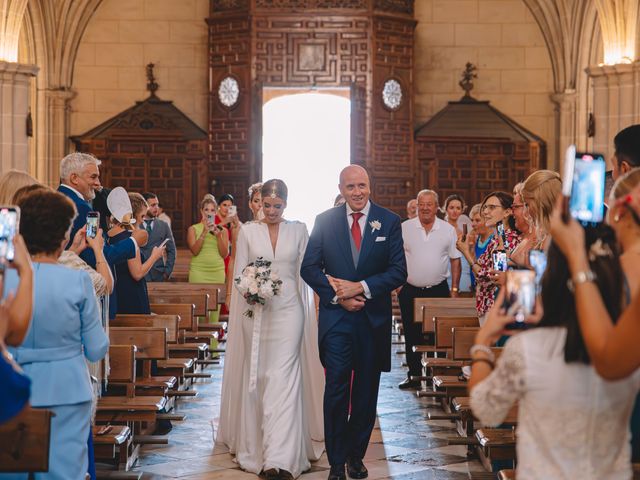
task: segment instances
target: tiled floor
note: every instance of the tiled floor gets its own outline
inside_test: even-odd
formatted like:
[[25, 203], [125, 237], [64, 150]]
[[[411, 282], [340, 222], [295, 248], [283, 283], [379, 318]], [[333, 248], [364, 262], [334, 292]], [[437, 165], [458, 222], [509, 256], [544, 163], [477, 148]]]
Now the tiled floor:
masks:
[[[369, 480], [386, 479], [411, 480], [470, 479], [469, 473], [482, 472], [482, 467], [477, 460], [468, 461], [465, 446], [448, 446], [445, 438], [456, 435], [452, 422], [426, 420], [427, 411], [441, 409], [430, 400], [417, 398], [413, 392], [399, 390], [396, 385], [407, 375], [401, 365], [403, 356], [394, 355], [394, 367], [391, 373], [383, 374], [378, 403], [378, 420], [364, 461], [369, 471]], [[143, 447], [136, 471], [144, 471], [143, 479], [182, 478], [196, 480], [259, 479], [256, 475], [241, 471], [223, 446], [212, 446], [212, 422], [216, 422], [219, 406], [222, 372], [222, 366], [212, 366], [207, 369], [214, 377], [207, 381], [200, 380], [196, 387], [198, 397], [180, 399], [177, 411], [187, 415], [185, 422], [174, 422], [174, 429], [169, 435], [169, 445]], [[312, 470], [302, 475], [301, 480], [325, 480], [328, 474], [328, 464], [325, 455], [312, 465]]]

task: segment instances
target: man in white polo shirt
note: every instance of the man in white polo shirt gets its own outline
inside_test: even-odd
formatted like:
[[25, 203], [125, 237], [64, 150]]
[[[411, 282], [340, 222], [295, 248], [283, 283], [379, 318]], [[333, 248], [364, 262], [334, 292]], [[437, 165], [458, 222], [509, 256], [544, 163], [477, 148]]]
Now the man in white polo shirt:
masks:
[[[421, 376], [421, 355], [412, 352], [412, 347], [423, 342], [422, 323], [414, 324], [413, 305], [415, 298], [457, 297], [461, 270], [461, 254], [456, 247], [457, 234], [455, 229], [448, 223], [436, 217], [438, 206], [438, 194], [431, 190], [422, 190], [417, 195], [418, 217], [402, 222], [402, 233], [408, 272], [407, 282], [398, 293], [404, 331], [406, 359], [409, 369], [408, 378], [398, 385], [402, 389], [419, 387], [419, 382], [411, 380], [411, 376]], [[452, 275], [452, 286], [450, 291], [447, 282], [449, 267]]]

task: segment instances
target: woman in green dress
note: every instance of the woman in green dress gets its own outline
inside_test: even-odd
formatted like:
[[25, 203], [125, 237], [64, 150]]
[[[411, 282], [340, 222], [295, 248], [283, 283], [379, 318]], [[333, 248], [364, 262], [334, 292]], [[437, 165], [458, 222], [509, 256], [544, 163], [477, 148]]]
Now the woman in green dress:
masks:
[[[206, 194], [201, 203], [201, 221], [188, 228], [187, 243], [193, 255], [190, 264], [188, 282], [193, 283], [225, 283], [225, 267], [224, 260], [229, 254], [229, 241], [226, 229], [215, 225], [215, 218], [217, 206], [215, 199], [212, 195]], [[210, 313], [209, 318], [210, 323], [218, 322], [219, 316], [219, 310]]]

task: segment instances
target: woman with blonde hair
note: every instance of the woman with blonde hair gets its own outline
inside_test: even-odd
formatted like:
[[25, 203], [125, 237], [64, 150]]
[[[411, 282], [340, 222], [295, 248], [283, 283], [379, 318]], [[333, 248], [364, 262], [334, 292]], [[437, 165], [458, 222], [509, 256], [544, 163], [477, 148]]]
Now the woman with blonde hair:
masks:
[[[215, 224], [217, 205], [215, 198], [210, 194], [206, 194], [200, 204], [201, 218], [200, 222], [190, 226], [187, 235], [187, 244], [193, 255], [190, 264], [188, 282], [193, 283], [210, 283], [225, 284], [225, 265], [224, 260], [229, 254], [229, 237], [225, 228]], [[219, 311], [210, 312], [209, 319], [210, 323], [216, 323], [219, 318]]]
[[12, 202], [14, 194], [23, 187], [40, 183], [36, 179], [26, 172], [14, 169], [11, 169], [0, 176], [0, 205], [8, 205]]
[[554, 208], [556, 200], [561, 193], [562, 187], [562, 183], [560, 175], [556, 172], [549, 170], [538, 170], [530, 175], [525, 181], [521, 192], [521, 196], [525, 209], [525, 214], [527, 214], [532, 218], [537, 238], [537, 242], [531, 248], [547, 249], [551, 240], [549, 235], [550, 225], [550, 218]]

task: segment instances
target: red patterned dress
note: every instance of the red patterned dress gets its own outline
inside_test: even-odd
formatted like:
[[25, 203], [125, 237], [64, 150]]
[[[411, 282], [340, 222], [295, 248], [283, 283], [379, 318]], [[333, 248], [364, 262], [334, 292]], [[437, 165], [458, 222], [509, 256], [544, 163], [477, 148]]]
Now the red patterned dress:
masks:
[[[493, 264], [492, 253], [500, 248], [502, 241], [499, 235], [494, 235], [485, 252], [477, 259], [476, 263], [480, 266], [480, 270], [476, 276], [477, 285], [476, 292], [476, 307], [478, 316], [484, 316], [493, 305], [498, 286], [492, 281], [490, 274], [493, 269]], [[511, 253], [517, 246], [521, 240], [516, 231], [508, 229], [504, 232], [506, 241], [504, 249], [509, 257]]]

